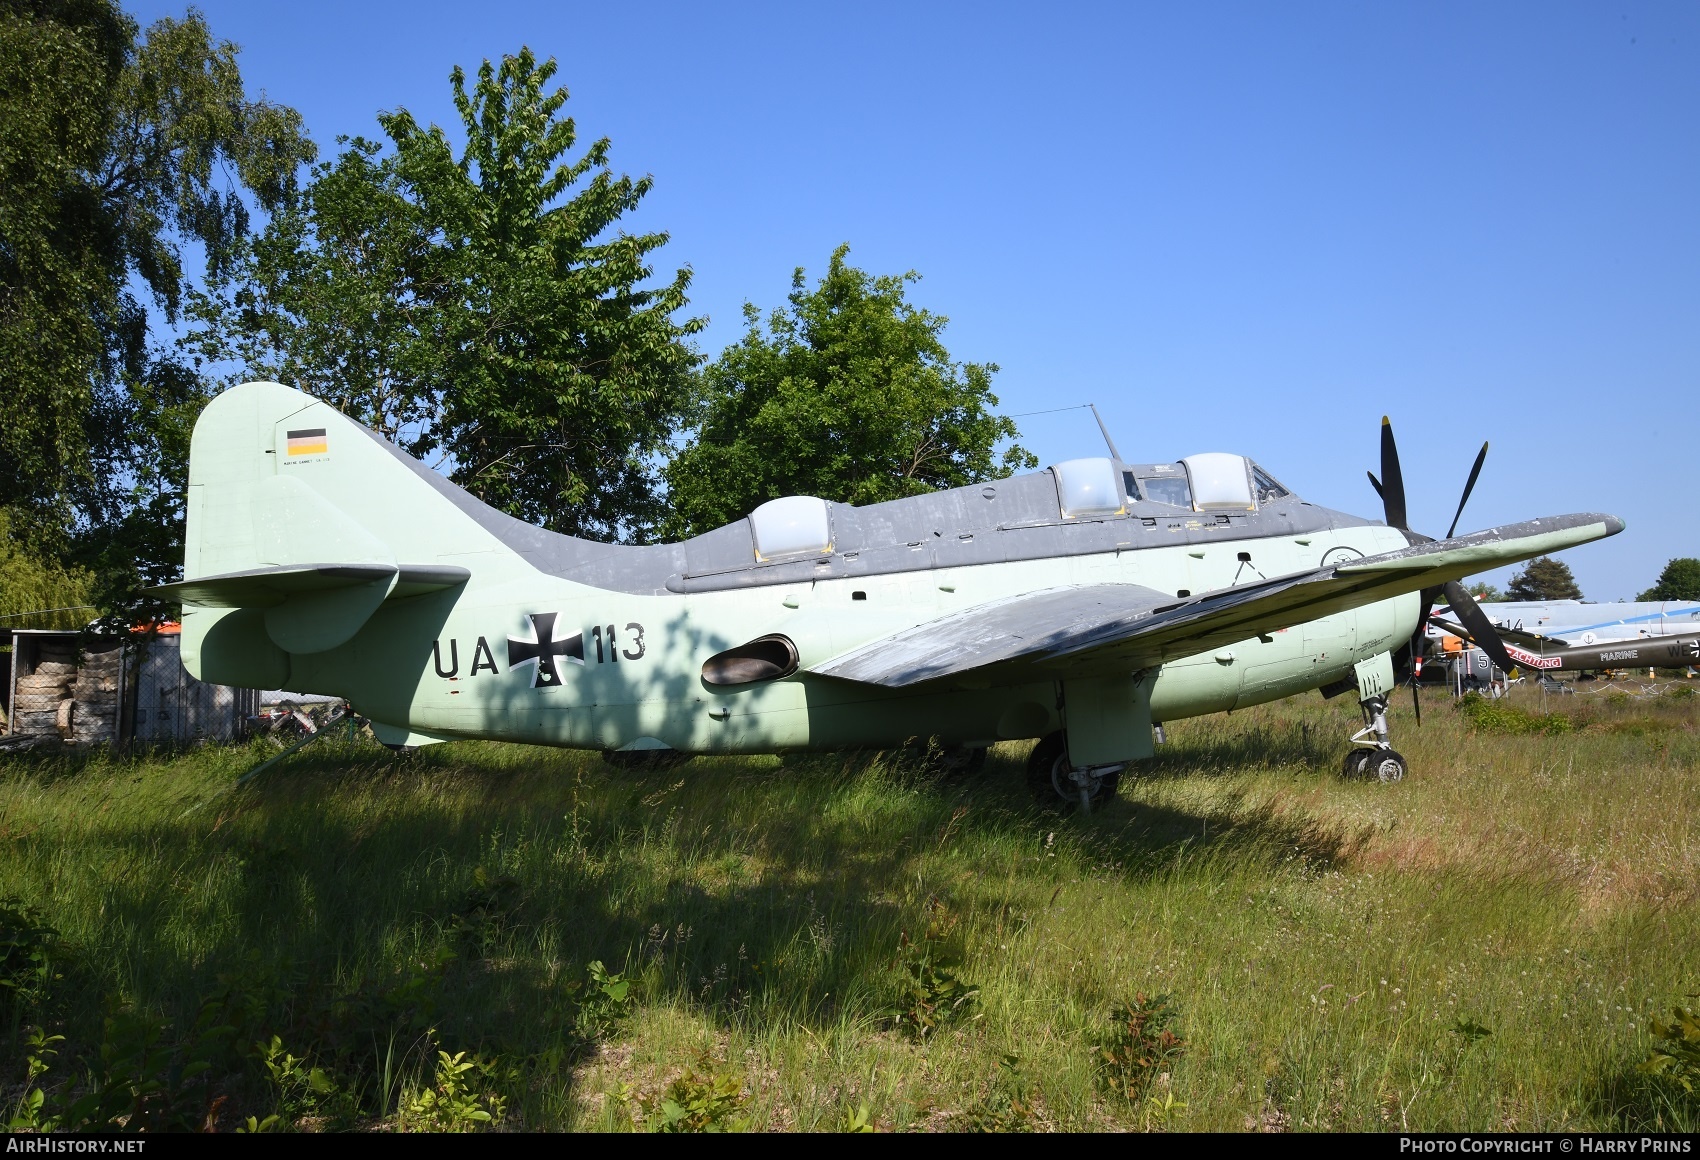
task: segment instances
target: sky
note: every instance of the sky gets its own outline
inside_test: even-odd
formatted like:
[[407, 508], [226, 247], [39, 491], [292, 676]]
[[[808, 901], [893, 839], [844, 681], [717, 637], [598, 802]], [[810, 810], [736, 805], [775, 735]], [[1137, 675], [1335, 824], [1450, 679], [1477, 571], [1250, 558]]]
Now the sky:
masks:
[[[239, 44], [245, 82], [300, 111], [323, 152], [345, 133], [381, 137], [374, 114], [400, 108], [455, 130], [448, 72], [527, 47], [558, 60], [582, 141], [610, 137], [615, 170], [654, 177], [655, 189], [625, 228], [669, 232], [660, 263], [692, 269], [691, 312], [710, 320], [698, 344], [711, 357], [742, 334], [741, 304], [781, 305], [797, 265], [817, 277], [840, 242], [871, 273], [920, 272], [910, 300], [951, 319], [943, 339], [955, 359], [998, 364], [994, 390], [1043, 464], [1104, 451], [1089, 411], [1031, 412], [1095, 402], [1125, 459], [1157, 462], [1217, 449], [1250, 455], [1307, 500], [1378, 519], [1382, 512], [1364, 472], [1379, 469], [1379, 419], [1389, 414], [1399, 438], [1414, 529], [1443, 535], [1478, 446], [1493, 443], [1460, 531], [1569, 511], [1608, 511], [1629, 521], [1621, 536], [1564, 554], [1589, 600], [1634, 599], [1671, 556], [1700, 555], [1695, 419], [1700, 377], [1700, 6], [1689, 3], [803, 4], [339, 3], [202, 0], [212, 31]], [[143, 24], [183, 6], [128, 3]]]

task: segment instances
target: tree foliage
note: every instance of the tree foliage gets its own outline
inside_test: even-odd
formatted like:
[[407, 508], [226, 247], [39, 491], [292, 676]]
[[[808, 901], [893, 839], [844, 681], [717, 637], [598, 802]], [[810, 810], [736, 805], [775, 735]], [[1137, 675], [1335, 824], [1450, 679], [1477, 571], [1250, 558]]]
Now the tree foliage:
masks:
[[314, 169], [300, 196], [279, 209], [242, 255], [231, 275], [191, 298], [190, 313], [198, 325], [186, 345], [210, 361], [235, 363], [245, 377], [283, 381], [322, 399], [417, 455], [434, 448], [443, 372], [428, 317], [432, 236], [416, 204], [407, 196], [393, 157], [384, 158], [381, 145], [356, 137], [340, 140], [342, 153]]
[[1673, 558], [1667, 563], [1654, 586], [1637, 597], [1640, 601], [1700, 601], [1700, 558]]
[[568, 90], [549, 86], [558, 66], [525, 50], [481, 67], [475, 85], [456, 67], [450, 78], [467, 145], [458, 155], [441, 127], [422, 128], [406, 109], [379, 116], [389, 144], [347, 139], [338, 158], [318, 168], [299, 202], [276, 215], [223, 295], [201, 303], [203, 351], [316, 394], [419, 455], [445, 463], [455, 481], [511, 515], [564, 532], [596, 538], [643, 537], [659, 516], [656, 465], [686, 412], [696, 356], [687, 339], [703, 324], [674, 317], [687, 305], [688, 269], [652, 288], [652, 254], [668, 240], [666, 233], [627, 234], [616, 227], [650, 190], [653, 180], [613, 174], [606, 137], [579, 151], [576, 122], [561, 115]]
[[702, 411], [694, 437], [667, 467], [671, 532], [680, 535], [698, 533], [739, 518], [766, 500], [789, 494], [806, 494], [853, 504], [871, 504], [1032, 468], [1034, 456], [1012, 444], [999, 457], [996, 446], [1017, 434], [1013, 421], [992, 411], [998, 400], [989, 390], [995, 364], [955, 363], [940, 340], [948, 320], [907, 302], [906, 286], [920, 280], [917, 274], [874, 276], [847, 264], [848, 246], [839, 246], [815, 289], [807, 289], [803, 267], [795, 270], [788, 308], [774, 309], [763, 328], [758, 308], [746, 303], [747, 333], [702, 372]]
[[[30, 550], [11, 537], [9, 514], [0, 507], [0, 628], [75, 628], [86, 624], [96, 615], [90, 604], [93, 578], [87, 570], [75, 567], [67, 568]], [[0, 654], [0, 667], [9, 659]]]
[[1553, 557], [1543, 556], [1530, 561], [1522, 572], [1514, 574], [1509, 581], [1505, 597], [1509, 601], [1540, 601], [1574, 599], [1582, 600], [1582, 593], [1567, 565]]
[[0, 466], [13, 528], [38, 550], [87, 557], [102, 568], [102, 585], [116, 600], [142, 582], [134, 554], [181, 542], [181, 478], [157, 455], [185, 403], [194, 410], [206, 392], [185, 368], [149, 345], [149, 310], [173, 321], [183, 296], [186, 246], [194, 246], [214, 274], [224, 269], [250, 225], [246, 196], [268, 210], [283, 201], [312, 150], [293, 109], [246, 97], [232, 44], [214, 39], [199, 13], [154, 22], [145, 33], [110, 0], [0, 0], [0, 365], [6, 369], [6, 403], [0, 425]]

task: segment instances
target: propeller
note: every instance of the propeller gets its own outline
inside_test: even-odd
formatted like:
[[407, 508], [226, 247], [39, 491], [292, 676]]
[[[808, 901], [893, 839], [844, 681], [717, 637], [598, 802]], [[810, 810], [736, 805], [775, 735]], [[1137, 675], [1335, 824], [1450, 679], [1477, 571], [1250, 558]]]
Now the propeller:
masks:
[[1381, 458], [1382, 484], [1378, 489], [1383, 500], [1387, 526], [1409, 532], [1405, 492], [1397, 447], [1389, 417], [1384, 415], [1381, 430]]
[[1453, 537], [1466, 504], [1480, 475], [1490, 444], [1485, 440], [1473, 465], [1453, 519], [1445, 538], [1449, 539]]
[[[1421, 724], [1420, 699], [1417, 682], [1427, 625], [1435, 603], [1444, 593], [1458, 619], [1469, 629], [1472, 639], [1506, 672], [1515, 666], [1491, 622], [1460, 583], [1453, 581], [1441, 587], [1422, 590], [1420, 615], [1410, 644], [1413, 702], [1417, 723]], [[1408, 525], [1405, 490], [1396, 442], [1389, 417], [1383, 416], [1381, 431], [1381, 479], [1368, 472], [1369, 481], [1383, 502], [1386, 525], [1403, 531], [1412, 543], [1428, 542], [1431, 538], [1411, 530]], [[1485, 441], [1475, 459], [1446, 537], [1450, 539], [1455, 533], [1463, 511], [1479, 478], [1489, 446]]]
[[1471, 638], [1504, 672], [1509, 672], [1515, 665], [1493, 625], [1461, 584], [1456, 581], [1450, 581], [1444, 585], [1444, 591], [1455, 615], [1469, 632]]

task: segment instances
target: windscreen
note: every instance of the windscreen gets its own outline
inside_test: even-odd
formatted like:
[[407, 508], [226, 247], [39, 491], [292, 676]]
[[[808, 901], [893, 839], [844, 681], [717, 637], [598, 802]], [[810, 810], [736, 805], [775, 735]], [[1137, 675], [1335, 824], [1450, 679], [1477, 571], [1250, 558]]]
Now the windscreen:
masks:
[[1192, 505], [1191, 491], [1186, 477], [1182, 474], [1177, 473], [1172, 475], [1144, 476], [1139, 479], [1139, 487], [1144, 499], [1190, 509]]
[[1252, 466], [1252, 477], [1257, 503], [1261, 505], [1289, 496], [1291, 493], [1262, 467], [1254, 462]]

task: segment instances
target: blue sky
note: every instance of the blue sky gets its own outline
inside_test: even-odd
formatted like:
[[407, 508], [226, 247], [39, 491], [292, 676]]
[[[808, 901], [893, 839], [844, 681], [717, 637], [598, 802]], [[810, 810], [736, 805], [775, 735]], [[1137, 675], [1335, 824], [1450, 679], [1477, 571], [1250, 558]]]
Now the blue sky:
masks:
[[[616, 169], [656, 177], [656, 189], [630, 227], [671, 232], [661, 260], [694, 269], [693, 310], [712, 320], [700, 344], [711, 355], [741, 333], [741, 302], [781, 303], [797, 264], [817, 273], [840, 241], [870, 271], [922, 273], [913, 300], [952, 319], [945, 340], [956, 358], [999, 363], [996, 390], [1009, 414], [1095, 401], [1127, 458], [1162, 461], [1209, 449], [1251, 454], [1307, 499], [1379, 516], [1364, 470], [1377, 468], [1378, 419], [1390, 413], [1401, 441], [1414, 527], [1442, 534], [1477, 446], [1494, 443], [1464, 528], [1576, 510], [1609, 510], [1630, 522], [1622, 536], [1565, 555], [1590, 599], [1633, 598], [1673, 555], [1700, 555], [1695, 419], [1700, 367], [1700, 5], [1612, 4], [724, 5], [265, 3], [202, 3], [214, 31], [240, 44], [247, 83], [299, 109], [323, 149], [339, 134], [377, 135], [375, 111], [402, 107], [452, 128], [447, 72], [524, 46], [558, 58], [582, 139], [611, 136]], [[1087, 411], [1022, 417], [1023, 442], [1047, 463], [1102, 449]], [[144, 23], [181, 6], [129, 4]]]

